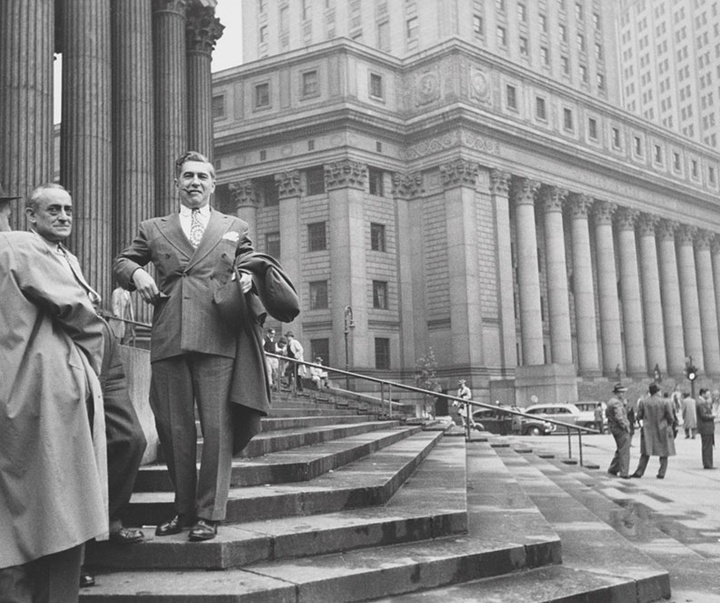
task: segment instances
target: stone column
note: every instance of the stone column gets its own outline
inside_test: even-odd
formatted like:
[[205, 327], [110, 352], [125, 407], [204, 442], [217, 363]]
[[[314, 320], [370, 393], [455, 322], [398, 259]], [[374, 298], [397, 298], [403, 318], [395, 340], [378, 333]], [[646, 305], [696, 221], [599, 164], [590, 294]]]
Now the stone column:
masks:
[[214, 7], [194, 4], [188, 8], [186, 33], [187, 51], [188, 147], [202, 153], [212, 159], [213, 147], [212, 86], [211, 67], [212, 53], [217, 41], [222, 35], [224, 27], [216, 17]]
[[152, 67], [152, 18], [151, 5], [145, 0], [124, 0], [111, 3], [113, 79], [112, 110], [113, 154], [113, 257], [133, 240], [139, 224], [154, 215], [154, 133]]
[[639, 212], [626, 208], [621, 208], [616, 214], [618, 230], [618, 243], [620, 282], [620, 298], [622, 305], [622, 312], [624, 333], [626, 368], [628, 375], [635, 377], [645, 377], [648, 372], [643, 330], [642, 304], [640, 290], [640, 283], [635, 232], [635, 225]]
[[[35, 186], [53, 180], [54, 161], [53, 124], [53, 54], [55, 42], [55, 0], [3, 0], [0, 4], [0, 150], [0, 182], [10, 194], [26, 197]], [[14, 229], [25, 230], [23, 199], [12, 201], [11, 223]]]
[[655, 233], [657, 217], [647, 214], [641, 214], [638, 219], [639, 233], [640, 267], [640, 276], [642, 288], [643, 310], [647, 365], [652, 370], [657, 365], [663, 375], [667, 370], [667, 359], [664, 326], [661, 298], [657, 248]]
[[715, 377], [720, 375], [720, 340], [718, 330], [718, 324], [716, 292], [714, 284], [711, 251], [712, 234], [707, 231], [699, 231], [696, 238], [695, 253], [697, 272], [698, 296], [702, 337], [702, 346], [704, 358], [704, 371], [706, 375]]
[[680, 297], [681, 303], [684, 341], [686, 354], [693, 357], [693, 362], [700, 370], [705, 371], [705, 367], [702, 342], [702, 335], [698, 295], [698, 287], [693, 244], [696, 232], [695, 228], [685, 225], [681, 225], [677, 232], [677, 255]]
[[155, 215], [164, 215], [177, 211], [174, 161], [184, 152], [188, 150], [187, 143], [187, 98], [185, 16], [186, 0], [153, 0], [154, 81], [155, 151]]
[[477, 222], [475, 193], [479, 168], [477, 164], [463, 159], [458, 159], [449, 163], [440, 165], [440, 178], [444, 191], [449, 279], [450, 301], [451, 338], [453, 354], [452, 363], [456, 365], [475, 367], [483, 364], [483, 337], [482, 326], [481, 289], [478, 271], [478, 259]]
[[[301, 245], [301, 228], [308, 228], [302, 224], [300, 213], [300, 197], [303, 193], [301, 182], [301, 176], [299, 170], [293, 170], [274, 175], [275, 181], [278, 187], [279, 205], [279, 224], [281, 251], [279, 260], [281, 264], [300, 294], [301, 300], [306, 298], [306, 286], [302, 279], [300, 259], [303, 253]], [[298, 320], [291, 324], [295, 333], [298, 337], [301, 324]], [[301, 302], [301, 308], [306, 308]]]
[[552, 363], [561, 364], [572, 364], [573, 360], [566, 257], [563, 216], [562, 212], [564, 199], [567, 195], [567, 190], [556, 187], [543, 187], [540, 192], [544, 210], [545, 232], [546, 270]]
[[[716, 315], [720, 318], [720, 236], [717, 234], [711, 237], [711, 252], [713, 275], [713, 280], [715, 293], [716, 307]], [[719, 325], [719, 331], [720, 329], [720, 323]]]
[[[241, 180], [243, 181], [231, 182], [229, 186], [230, 195], [235, 205], [236, 215], [249, 224], [249, 236], [256, 248], [258, 247], [257, 234], [257, 220], [258, 202], [254, 186], [252, 180]], [[296, 170], [294, 173], [299, 181], [299, 174]], [[281, 181], [290, 178], [286, 175]], [[286, 187], [285, 193], [289, 192]], [[290, 194], [290, 198], [294, 195]]]
[[660, 284], [668, 366], [668, 372], [675, 377], [683, 374], [685, 363], [685, 349], [683, 337], [683, 323], [680, 298], [680, 288], [675, 247], [675, 235], [676, 223], [666, 220], [661, 220], [658, 225], [657, 234], [659, 239], [658, 248], [660, 275]]
[[622, 371], [623, 365], [621, 332], [614, 244], [612, 228], [612, 217], [616, 207], [612, 204], [604, 201], [596, 201], [593, 207], [595, 222], [596, 257], [601, 339], [603, 366], [603, 373], [608, 376], [614, 375], [619, 367]]
[[510, 221], [510, 210], [508, 194], [511, 175], [507, 172], [493, 169], [490, 173], [490, 186], [491, 202], [495, 210], [495, 245], [497, 252], [497, 266], [498, 300], [500, 327], [501, 365], [504, 369], [512, 369], [518, 364], [516, 334], [514, 286]]
[[364, 200], [368, 173], [366, 165], [347, 159], [325, 165], [326, 188], [329, 198], [329, 234], [332, 295], [331, 310], [334, 329], [334, 349], [340, 350], [344, 348], [343, 330], [339, 328], [344, 322], [344, 310], [347, 305], [352, 308], [355, 327], [349, 339], [349, 360], [352, 367], [362, 369], [374, 368], [374, 350], [368, 331], [368, 285], [366, 267]]
[[581, 194], [571, 194], [568, 199], [571, 213], [572, 245], [573, 277], [573, 292], [574, 298], [579, 374], [588, 378], [601, 375], [598, 347], [596, 310], [595, 305], [595, 288], [593, 278], [590, 239], [589, 233], [588, 214], [593, 202], [591, 197]]
[[538, 182], [523, 178], [513, 181], [513, 200], [515, 209], [516, 231], [516, 243], [518, 267], [518, 279], [520, 304], [521, 337], [523, 365], [544, 365], [543, 330], [541, 307], [541, 297], [538, 266], [538, 257], [534, 202], [536, 192], [539, 186]]
[[86, 278], [108, 303], [111, 291], [111, 229], [112, 208], [111, 83], [110, 0], [66, 0], [62, 3], [63, 59], [63, 82], [60, 171], [60, 182], [71, 192], [74, 206], [73, 230], [69, 245], [78, 257]]

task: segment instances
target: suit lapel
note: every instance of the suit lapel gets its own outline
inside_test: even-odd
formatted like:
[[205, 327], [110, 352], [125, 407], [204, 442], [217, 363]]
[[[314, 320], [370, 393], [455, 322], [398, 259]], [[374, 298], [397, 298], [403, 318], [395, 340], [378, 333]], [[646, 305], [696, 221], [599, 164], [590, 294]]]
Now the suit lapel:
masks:
[[199, 245], [192, 256], [188, 267], [199, 262], [207, 256], [219, 243], [223, 234], [228, 230], [229, 224], [228, 217], [214, 210], [211, 210], [210, 217], [202, 239]]
[[190, 242], [184, 233], [180, 224], [179, 213], [175, 213], [161, 218], [158, 227], [161, 233], [167, 240], [174, 247], [187, 258], [191, 258], [195, 250]]

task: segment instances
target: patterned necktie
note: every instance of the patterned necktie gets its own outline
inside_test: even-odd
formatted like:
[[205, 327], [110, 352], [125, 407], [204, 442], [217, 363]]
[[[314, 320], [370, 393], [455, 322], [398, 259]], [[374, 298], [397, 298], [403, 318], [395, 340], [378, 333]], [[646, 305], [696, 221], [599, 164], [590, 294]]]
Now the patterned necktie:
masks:
[[197, 248], [203, 236], [205, 227], [200, 220], [200, 209], [192, 209], [190, 225], [190, 241], [193, 247]]

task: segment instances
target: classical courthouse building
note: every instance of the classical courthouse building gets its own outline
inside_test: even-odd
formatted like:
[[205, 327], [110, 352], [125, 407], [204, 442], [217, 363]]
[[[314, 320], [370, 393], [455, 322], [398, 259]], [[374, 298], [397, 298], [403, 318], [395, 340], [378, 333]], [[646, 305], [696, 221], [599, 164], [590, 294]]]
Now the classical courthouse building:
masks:
[[257, 248], [278, 257], [297, 283], [304, 310], [292, 328], [307, 348], [334, 364], [412, 383], [419, 357], [433, 349], [445, 387], [453, 388], [458, 377], [468, 378], [478, 399], [526, 402], [532, 393], [546, 399], [573, 400], [580, 384], [600, 378], [645, 378], [655, 370], [679, 377], [690, 355], [705, 377], [720, 378], [720, 214], [718, 207], [720, 157], [713, 149], [623, 109], [618, 70], [615, 3], [596, 0], [456, 0], [248, 0], [243, 3], [245, 64], [213, 75], [215, 156], [219, 170], [218, 205], [250, 222]]

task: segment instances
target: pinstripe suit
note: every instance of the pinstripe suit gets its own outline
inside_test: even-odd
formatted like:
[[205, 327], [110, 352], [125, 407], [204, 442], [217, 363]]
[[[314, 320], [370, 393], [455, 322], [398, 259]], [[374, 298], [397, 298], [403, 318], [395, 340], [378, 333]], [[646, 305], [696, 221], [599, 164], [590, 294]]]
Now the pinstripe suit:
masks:
[[[133, 273], [152, 261], [156, 269], [158, 288], [163, 296], [154, 309], [151, 348], [152, 376], [150, 401], [155, 414], [159, 437], [176, 491], [175, 504], [177, 513], [212, 520], [224, 520], [232, 457], [232, 423], [228, 398], [236, 347], [236, 332], [225, 324], [213, 304], [213, 295], [216, 289], [230, 278], [236, 255], [252, 251], [247, 224], [238, 218], [211, 211], [206, 229], [198, 248], [194, 249], [182, 230], [178, 213], [148, 220], [140, 224], [139, 233], [131, 245], [119, 254], [114, 263], [114, 272], [119, 284], [130, 290], [134, 290]], [[196, 433], [194, 414], [195, 400], [198, 406], [204, 441], [199, 477], [195, 469]]]

